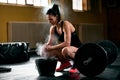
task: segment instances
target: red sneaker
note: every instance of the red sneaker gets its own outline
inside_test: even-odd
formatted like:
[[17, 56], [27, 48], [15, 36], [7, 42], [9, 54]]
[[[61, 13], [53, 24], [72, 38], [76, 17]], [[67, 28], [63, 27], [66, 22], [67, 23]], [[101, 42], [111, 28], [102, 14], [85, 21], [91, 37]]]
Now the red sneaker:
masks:
[[78, 68], [72, 68], [68, 71], [71, 73], [78, 73], [80, 72], [76, 69]]
[[64, 69], [72, 66], [69, 61], [66, 62], [61, 64], [59, 68], [56, 69], [57, 72], [60, 72], [64, 70]]

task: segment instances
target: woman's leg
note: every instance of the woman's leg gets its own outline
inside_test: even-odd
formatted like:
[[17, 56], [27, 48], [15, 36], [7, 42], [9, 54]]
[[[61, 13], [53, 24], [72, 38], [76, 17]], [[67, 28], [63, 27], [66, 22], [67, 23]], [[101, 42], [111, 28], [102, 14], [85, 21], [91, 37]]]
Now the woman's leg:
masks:
[[[73, 60], [75, 58], [75, 54], [78, 49], [79, 48], [77, 48], [73, 46], [68, 46], [70, 47], [66, 47], [62, 49], [62, 53], [64, 57], [68, 58]], [[68, 71], [71, 73], [79, 73], [79, 72], [76, 67], [73, 61], [73, 65], [72, 68]]]
[[78, 48], [73, 46], [68, 46], [70, 47], [64, 47], [62, 50], [62, 55], [66, 58], [74, 59], [76, 51], [78, 50]]

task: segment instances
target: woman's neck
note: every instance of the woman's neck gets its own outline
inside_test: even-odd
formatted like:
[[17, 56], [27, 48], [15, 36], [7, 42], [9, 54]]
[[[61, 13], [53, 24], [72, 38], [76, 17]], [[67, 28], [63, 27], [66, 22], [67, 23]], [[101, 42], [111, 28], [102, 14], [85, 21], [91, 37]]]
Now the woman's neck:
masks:
[[54, 26], [61, 27], [61, 24], [62, 20], [61, 20]]

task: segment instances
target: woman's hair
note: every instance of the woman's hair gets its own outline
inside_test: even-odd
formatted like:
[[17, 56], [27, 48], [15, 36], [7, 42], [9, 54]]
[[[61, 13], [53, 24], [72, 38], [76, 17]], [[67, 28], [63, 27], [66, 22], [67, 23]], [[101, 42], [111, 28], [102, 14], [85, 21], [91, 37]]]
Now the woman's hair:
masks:
[[49, 15], [58, 16], [58, 23], [61, 19], [61, 17], [58, 5], [56, 4], [54, 4], [53, 7], [48, 10], [46, 14], [48, 15], [49, 13]]

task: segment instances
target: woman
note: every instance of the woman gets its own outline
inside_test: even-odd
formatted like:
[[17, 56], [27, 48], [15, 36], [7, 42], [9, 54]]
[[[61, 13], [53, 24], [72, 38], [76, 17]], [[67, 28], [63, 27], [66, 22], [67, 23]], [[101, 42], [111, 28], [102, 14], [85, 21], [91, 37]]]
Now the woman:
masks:
[[[47, 43], [44, 48], [45, 51], [49, 57], [54, 56], [58, 58], [58, 59], [61, 63], [60, 67], [55, 70], [57, 71], [61, 71], [66, 68], [70, 67], [71, 65], [69, 61], [69, 59], [74, 59], [75, 53], [78, 49], [78, 48], [81, 44], [81, 43], [75, 31], [75, 29], [73, 25], [68, 21], [65, 21], [61, 20], [61, 17], [60, 12], [58, 6], [59, 5], [54, 4], [52, 8], [50, 8], [47, 12], [47, 17], [51, 25], [50, 30], [50, 34], [49, 39]], [[55, 39], [56, 41], [55, 37], [57, 38], [58, 44], [55, 43]], [[72, 69], [71, 70], [72, 72]]]

